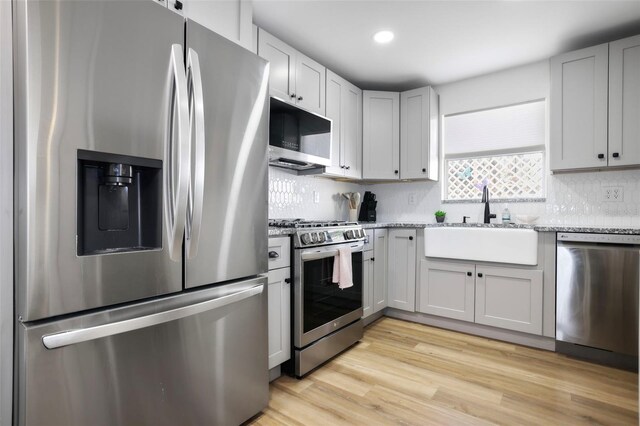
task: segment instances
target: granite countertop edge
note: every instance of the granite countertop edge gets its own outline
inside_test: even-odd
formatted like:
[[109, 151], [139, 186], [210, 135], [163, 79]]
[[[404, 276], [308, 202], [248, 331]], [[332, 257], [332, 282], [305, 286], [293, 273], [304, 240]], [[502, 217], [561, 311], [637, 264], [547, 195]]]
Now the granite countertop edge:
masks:
[[[365, 229], [384, 228], [404, 228], [459, 227], [490, 228], [525, 229], [532, 229], [539, 232], [573, 232], [596, 233], [640, 235], [640, 227], [617, 227], [597, 226], [575, 225], [527, 224], [495, 224], [471, 223], [467, 224], [457, 223], [441, 223], [399, 222], [381, 222], [371, 223], [363, 222], [359, 224]], [[283, 236], [290, 235], [296, 232], [297, 228], [283, 228], [269, 227], [268, 236]]]

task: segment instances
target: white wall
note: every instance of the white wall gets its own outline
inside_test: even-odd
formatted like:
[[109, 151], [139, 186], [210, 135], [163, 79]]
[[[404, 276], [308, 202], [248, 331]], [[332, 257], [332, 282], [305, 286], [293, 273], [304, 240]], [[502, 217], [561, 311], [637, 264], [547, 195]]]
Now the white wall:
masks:
[[0, 425], [11, 425], [12, 413], [12, 388], [13, 290], [13, 123], [12, 65], [11, 14], [11, 2], [5, 1], [0, 1]]

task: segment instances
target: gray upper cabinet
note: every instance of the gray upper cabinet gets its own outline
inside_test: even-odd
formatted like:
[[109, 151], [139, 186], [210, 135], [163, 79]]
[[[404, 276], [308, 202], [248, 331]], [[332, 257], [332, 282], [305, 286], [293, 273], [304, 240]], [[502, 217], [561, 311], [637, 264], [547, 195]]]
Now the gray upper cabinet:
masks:
[[234, 42], [252, 51], [252, 2], [248, 0], [209, 1], [189, 0], [184, 0], [184, 15], [188, 18], [200, 24]]
[[327, 175], [357, 179], [361, 178], [362, 162], [362, 92], [359, 88], [327, 69], [326, 86], [326, 116], [333, 120], [332, 147], [332, 165], [325, 170]]
[[423, 179], [438, 180], [438, 100], [435, 92], [430, 86], [400, 93], [400, 159], [400, 179]]
[[400, 108], [399, 102], [400, 100], [399, 93], [395, 92], [363, 91], [363, 158], [362, 175], [363, 179], [397, 180], [400, 176], [399, 112]]
[[613, 166], [626, 166], [640, 164], [640, 35], [614, 42], [609, 44], [609, 156], [608, 165]]
[[394, 92], [363, 91], [363, 179], [381, 180], [416, 179], [425, 179], [438, 180], [439, 153], [438, 148], [438, 116], [439, 112], [437, 95], [431, 87], [425, 87], [400, 93]]
[[550, 62], [551, 76], [551, 97], [550, 101], [551, 115], [550, 131], [551, 143], [551, 170], [601, 167], [607, 165], [607, 129], [608, 43], [553, 57]]
[[325, 115], [325, 100], [326, 68], [296, 50], [259, 27], [258, 34], [258, 54], [270, 62], [270, 95], [277, 97], [282, 100], [294, 104], [321, 115]]
[[614, 166], [627, 166], [640, 164], [640, 63], [640, 35], [556, 56], [550, 60], [551, 77], [550, 122], [550, 165], [552, 170], [565, 170], [599, 168]]

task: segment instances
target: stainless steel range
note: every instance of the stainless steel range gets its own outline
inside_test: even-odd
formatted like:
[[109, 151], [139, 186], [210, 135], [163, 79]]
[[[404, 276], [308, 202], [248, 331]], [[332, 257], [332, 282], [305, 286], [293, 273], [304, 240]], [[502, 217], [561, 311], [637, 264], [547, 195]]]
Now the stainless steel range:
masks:
[[[360, 340], [363, 334], [362, 306], [363, 249], [367, 236], [364, 229], [355, 222], [339, 222], [335, 221], [317, 222], [279, 220], [270, 222], [271, 226], [299, 228], [293, 235], [293, 260], [292, 264], [294, 281], [293, 290], [293, 356], [285, 370], [299, 378]], [[341, 290], [337, 284], [332, 282], [334, 260], [340, 248], [349, 248], [351, 252], [353, 286]]]

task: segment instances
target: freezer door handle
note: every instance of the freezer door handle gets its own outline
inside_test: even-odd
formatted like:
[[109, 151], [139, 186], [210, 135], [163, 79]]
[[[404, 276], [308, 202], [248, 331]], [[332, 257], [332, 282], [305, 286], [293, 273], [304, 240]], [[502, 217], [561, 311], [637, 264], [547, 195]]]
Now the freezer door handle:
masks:
[[[182, 46], [178, 44], [173, 44], [171, 51], [167, 85], [168, 95], [165, 139], [164, 174], [164, 189], [165, 193], [164, 202], [165, 218], [168, 236], [168, 249], [171, 260], [178, 261], [182, 260], [182, 241], [184, 233], [190, 175], [190, 163], [191, 159], [189, 133], [189, 107], [186, 75], [184, 67]], [[173, 139], [177, 135], [177, 141]]]
[[192, 174], [189, 179], [189, 191], [187, 209], [187, 215], [185, 235], [186, 243], [186, 256], [189, 260], [197, 255], [202, 220], [205, 174], [205, 132], [203, 91], [199, 59], [197, 52], [189, 48], [187, 60], [187, 77], [190, 117], [190, 143], [195, 142], [192, 169]]
[[177, 320], [236, 303], [262, 293], [264, 288], [264, 284], [260, 284], [247, 289], [214, 299], [166, 311], [136, 318], [82, 329], [69, 330], [43, 336], [42, 341], [45, 347], [50, 350], [128, 332], [153, 326]]

